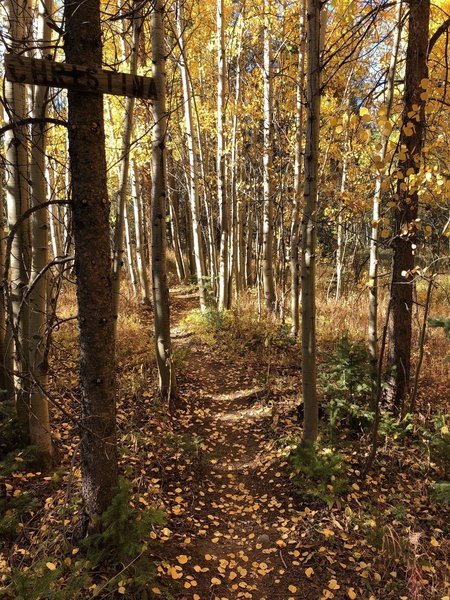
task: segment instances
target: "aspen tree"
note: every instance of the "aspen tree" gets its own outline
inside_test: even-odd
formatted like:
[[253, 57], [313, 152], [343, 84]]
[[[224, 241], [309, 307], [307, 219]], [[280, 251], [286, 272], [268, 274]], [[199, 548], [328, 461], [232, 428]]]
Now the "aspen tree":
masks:
[[263, 72], [264, 84], [264, 122], [263, 126], [264, 138], [263, 163], [263, 243], [262, 272], [265, 306], [267, 311], [274, 312], [276, 299], [273, 269], [273, 190], [273, 86], [272, 44], [271, 17], [272, 4], [270, 0], [265, 0], [263, 5], [264, 17], [264, 65]]
[[[23, 221], [17, 230], [12, 241], [9, 263], [9, 301], [12, 312], [10, 316], [15, 348], [14, 362], [15, 380], [15, 394], [17, 413], [24, 437], [29, 438], [28, 342], [29, 337], [28, 326], [28, 302], [21, 303], [27, 290], [29, 258], [28, 251], [28, 221]], [[29, 207], [28, 162], [28, 151], [25, 127], [17, 124], [27, 115], [26, 100], [26, 85], [12, 82], [4, 80], [4, 95], [7, 118], [15, 126], [5, 134], [6, 159], [5, 170], [5, 181], [8, 227], [10, 231]], [[10, 46], [9, 51], [13, 53], [21, 53], [27, 50], [26, 46], [28, 34], [27, 28], [30, 18], [28, 2], [24, 0], [6, 0], [4, 4], [5, 18], [5, 29], [9, 34]]]
[[138, 290], [137, 282], [136, 261], [135, 248], [132, 241], [131, 236], [132, 232], [131, 231], [129, 209], [126, 202], [124, 208], [124, 223], [125, 243], [127, 259], [128, 270], [131, 284], [133, 291], [135, 297], [138, 297], [140, 290]]
[[198, 186], [199, 177], [196, 147], [196, 142], [194, 133], [191, 96], [193, 96], [190, 81], [187, 60], [187, 55], [184, 40], [184, 33], [185, 23], [183, 15], [183, 0], [178, 0], [177, 7], [177, 25], [178, 43], [180, 50], [180, 60], [179, 64], [181, 73], [183, 96], [184, 112], [184, 116], [189, 164], [188, 177], [188, 187], [192, 226], [192, 236], [197, 280], [199, 293], [200, 308], [203, 312], [206, 308], [206, 293], [205, 289], [206, 271], [203, 253], [203, 246], [200, 219], [200, 208]]
[[140, 293], [142, 305], [150, 305], [150, 293], [145, 254], [144, 229], [144, 220], [143, 197], [139, 175], [139, 169], [136, 161], [133, 159], [131, 177], [134, 220], [136, 247], [136, 255], [137, 273], [140, 286]]
[[[0, 215], [0, 394], [2, 399], [10, 400], [14, 400], [14, 381], [13, 377], [14, 365], [13, 347], [11, 336], [11, 328], [6, 322], [5, 299], [5, 273], [7, 224], [6, 215], [2, 207], [6, 205], [6, 189], [4, 185], [5, 179], [5, 170], [2, 165], [0, 168], [0, 205], [2, 208]], [[0, 121], [3, 121], [3, 104], [0, 102]]]
[[172, 360], [170, 329], [169, 291], [167, 282], [166, 249], [167, 244], [166, 237], [167, 186], [166, 155], [167, 116], [165, 103], [166, 91], [165, 57], [164, 38], [164, 9], [163, 0], [156, 0], [152, 16], [152, 58], [156, 95], [153, 105], [154, 123], [152, 141], [152, 209], [151, 213], [152, 225], [152, 269], [156, 356], [159, 375], [159, 389], [163, 398], [169, 399], [169, 403], [176, 398], [177, 394], [174, 366]]
[[236, 58], [235, 92], [234, 99], [234, 112], [232, 118], [232, 130], [230, 143], [231, 149], [230, 166], [229, 164], [230, 172], [231, 210], [232, 214], [231, 225], [231, 233], [229, 247], [229, 288], [228, 292], [231, 303], [232, 293], [232, 284], [233, 276], [235, 277], [236, 295], [236, 299], [242, 285], [240, 263], [239, 259], [242, 252], [239, 252], [243, 234], [242, 227], [242, 202], [238, 197], [237, 189], [238, 169], [237, 152], [238, 154], [238, 125], [239, 121], [238, 108], [241, 101], [241, 62], [242, 40], [242, 22], [244, 18], [244, 12], [241, 12], [238, 22], [238, 36]]
[[[40, 209], [32, 214], [32, 246], [29, 301], [29, 329], [30, 333], [29, 356], [31, 374], [30, 403], [30, 441], [35, 446], [40, 462], [47, 467], [51, 465], [53, 453], [48, 405], [45, 391], [48, 381], [48, 370], [46, 346], [47, 300], [48, 277], [45, 271], [48, 260], [48, 211]], [[36, 85], [34, 93], [33, 117], [40, 121], [31, 126], [31, 156], [30, 169], [31, 191], [31, 204], [35, 208], [47, 200], [46, 165], [46, 147], [47, 143], [46, 126], [43, 121], [48, 114], [48, 88]], [[44, 0], [38, 7], [37, 44], [43, 48], [39, 52], [40, 57], [44, 57], [51, 43], [51, 32], [48, 19], [53, 9], [53, 0]]]
[[344, 95], [344, 100], [347, 105], [344, 117], [344, 135], [341, 174], [339, 192], [337, 232], [336, 267], [336, 280], [335, 299], [337, 303], [340, 298], [342, 285], [342, 275], [344, 264], [344, 254], [345, 250], [344, 243], [344, 225], [343, 218], [344, 202], [343, 197], [346, 189], [347, 181], [348, 161], [351, 107], [350, 88], [354, 72], [354, 68], [352, 68], [348, 77]]
[[217, 4], [216, 10], [218, 75], [217, 96], [217, 187], [221, 234], [220, 245], [219, 270], [219, 292], [218, 305], [220, 310], [226, 309], [230, 307], [229, 288], [229, 219], [229, 205], [226, 185], [225, 148], [225, 101], [226, 69], [224, 11], [224, 0], [216, 0]]
[[296, 93], [296, 125], [294, 175], [294, 194], [291, 227], [290, 252], [291, 298], [291, 318], [292, 322], [291, 331], [292, 335], [297, 337], [299, 329], [299, 299], [300, 295], [299, 282], [299, 235], [300, 229], [299, 224], [302, 187], [301, 168], [303, 144], [303, 105], [305, 62], [306, 32], [306, 0], [302, 0], [300, 9], [299, 32], [298, 79]]
[[172, 165], [168, 170], [168, 182], [169, 204], [169, 209], [172, 227], [174, 248], [177, 272], [180, 283], [184, 283], [186, 279], [185, 267], [181, 247], [179, 225], [179, 202], [177, 185], [173, 171], [173, 161], [171, 161]]
[[[117, 334], [117, 326], [120, 295], [120, 284], [123, 265], [124, 251], [125, 206], [127, 200], [130, 165], [131, 139], [133, 128], [133, 117], [135, 102], [135, 97], [126, 98], [125, 109], [125, 119], [122, 142], [122, 155], [120, 164], [119, 181], [119, 185], [116, 203], [116, 214], [114, 234], [112, 276], [112, 293], [113, 309], [115, 328], [115, 334]], [[142, 24], [142, 18], [139, 13], [138, 7], [139, 3], [135, 2], [132, 14], [132, 38], [130, 62], [130, 74], [137, 74], [137, 67], [139, 51], [139, 41]]]

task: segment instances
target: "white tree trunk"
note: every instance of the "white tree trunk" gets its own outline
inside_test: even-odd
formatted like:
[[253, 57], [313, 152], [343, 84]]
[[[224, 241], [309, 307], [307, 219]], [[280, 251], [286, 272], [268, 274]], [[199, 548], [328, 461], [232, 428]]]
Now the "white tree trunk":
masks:
[[144, 218], [142, 202], [142, 192], [139, 177], [139, 170], [136, 161], [133, 161], [132, 180], [132, 194], [134, 215], [134, 219], [136, 246], [136, 255], [137, 271], [140, 287], [140, 292], [142, 304], [146, 306], [150, 305], [150, 290], [145, 255], [145, 248], [143, 231], [144, 223]]
[[265, 0], [263, 5], [264, 17], [264, 67], [263, 71], [264, 83], [264, 123], [263, 127], [264, 139], [263, 162], [263, 243], [262, 270], [264, 295], [266, 311], [274, 312], [276, 300], [273, 270], [273, 165], [273, 113], [272, 48], [271, 15], [272, 5], [270, 0]]
[[[28, 223], [24, 222], [17, 230], [12, 243], [10, 261], [9, 276], [11, 317], [15, 340], [15, 370], [18, 375], [15, 379], [17, 413], [25, 436], [29, 435], [29, 397], [27, 388], [28, 334], [28, 319], [27, 302], [21, 309], [21, 302], [28, 283], [27, 265], [29, 261], [27, 244], [29, 240]], [[29, 207], [28, 162], [26, 130], [23, 126], [16, 125], [5, 134], [6, 161], [5, 178], [8, 226], [10, 230]], [[4, 7], [6, 17], [4, 25], [11, 38], [11, 51], [17, 53], [25, 52], [27, 37], [26, 24], [30, 18], [27, 0], [5, 0]], [[13, 83], [4, 80], [4, 97], [10, 122], [16, 123], [26, 116], [26, 85]]]
[[225, 47], [224, 24], [224, 0], [217, 0], [217, 11], [216, 15], [217, 33], [218, 65], [217, 110], [217, 184], [221, 234], [220, 247], [219, 270], [219, 292], [218, 305], [220, 310], [229, 308], [229, 283], [228, 279], [229, 263], [229, 209], [226, 185], [225, 146], [225, 105], [226, 67]]
[[294, 337], [298, 336], [299, 326], [299, 303], [300, 297], [299, 274], [299, 237], [300, 229], [299, 225], [302, 188], [301, 168], [302, 162], [303, 136], [303, 98], [305, 67], [306, 25], [306, 0], [302, 0], [300, 13], [299, 32], [299, 46], [298, 69], [296, 125], [295, 151], [294, 174], [294, 195], [291, 228], [290, 253], [291, 295], [291, 319], [292, 321], [291, 332]]
[[[115, 333], [117, 332], [117, 328], [120, 294], [120, 285], [124, 254], [124, 238], [125, 204], [127, 199], [130, 164], [131, 140], [133, 128], [133, 117], [135, 102], [135, 98], [126, 98], [125, 119], [122, 144], [122, 153], [119, 177], [119, 186], [116, 203], [116, 217], [114, 233], [112, 277], [112, 283], [113, 287], [112, 296], [113, 309], [115, 328]], [[130, 73], [136, 75], [139, 50], [139, 43], [140, 33], [142, 26], [142, 19], [138, 10], [138, 1], [134, 6], [134, 11], [132, 17], [132, 27], [133, 33], [130, 62]]]
[[184, 42], [184, 32], [185, 24], [183, 16], [183, 1], [179, 0], [177, 4], [177, 23], [178, 43], [180, 50], [180, 65], [182, 83], [184, 110], [184, 114], [189, 164], [188, 181], [189, 199], [191, 212], [192, 228], [192, 236], [199, 295], [200, 307], [203, 312], [206, 308], [206, 293], [205, 289], [206, 275], [206, 271], [203, 250], [202, 234], [200, 220], [200, 208], [198, 186], [199, 176], [193, 123], [191, 98], [192, 92], [192, 87], [190, 83], [186, 49]]
[[[48, 274], [42, 274], [48, 262], [48, 210], [36, 210], [32, 216], [32, 248], [29, 302], [29, 330], [30, 334], [29, 355], [31, 378], [30, 401], [30, 441], [35, 446], [41, 463], [45, 466], [51, 466], [53, 453], [48, 405], [45, 391], [48, 381], [48, 369], [46, 347], [47, 302]], [[31, 185], [31, 205], [35, 207], [47, 201], [46, 164], [46, 126], [43, 122], [32, 125], [31, 134], [32, 138], [30, 171]], [[37, 53], [41, 59], [46, 54], [51, 41], [51, 30], [48, 24], [48, 17], [52, 14], [53, 6], [52, 0], [45, 0], [39, 7], [37, 31], [38, 35], [37, 44], [42, 45], [42, 50]], [[37, 119], [45, 119], [47, 112], [48, 89], [43, 86], [36, 86], [34, 96], [33, 117]]]
[[136, 298], [139, 296], [139, 292], [137, 284], [136, 259], [135, 254], [135, 249], [131, 237], [131, 232], [129, 211], [128, 207], [127, 202], [125, 202], [124, 209], [124, 219], [125, 241], [127, 260], [128, 269], [130, 280], [134, 295]]

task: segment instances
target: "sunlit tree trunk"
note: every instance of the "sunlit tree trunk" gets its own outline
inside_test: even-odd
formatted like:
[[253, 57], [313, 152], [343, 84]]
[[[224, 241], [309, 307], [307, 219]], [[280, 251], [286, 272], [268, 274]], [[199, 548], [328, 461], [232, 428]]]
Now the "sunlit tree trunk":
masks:
[[349, 142], [351, 105], [349, 96], [350, 94], [350, 86], [353, 75], [353, 68], [348, 78], [345, 93], [345, 100], [347, 104], [347, 111], [345, 115], [345, 125], [342, 158], [341, 174], [339, 192], [338, 210], [337, 233], [336, 266], [336, 280], [335, 299], [337, 303], [341, 297], [342, 287], [342, 279], [344, 264], [344, 251], [345, 245], [344, 241], [345, 237], [344, 232], [344, 217], [343, 212], [345, 208], [344, 194], [346, 189], [347, 181]]
[[[114, 234], [112, 276], [112, 291], [113, 311], [115, 327], [115, 334], [117, 331], [117, 326], [120, 296], [120, 284], [124, 258], [124, 240], [125, 206], [127, 200], [130, 165], [131, 139], [133, 128], [133, 117], [135, 102], [135, 98], [127, 98], [125, 108], [125, 119], [122, 143], [122, 153], [119, 176], [119, 185], [116, 203], [116, 214]], [[132, 17], [132, 27], [133, 33], [130, 60], [130, 73], [136, 74], [139, 50], [139, 39], [142, 26], [142, 19], [139, 14], [137, 1], [134, 6], [134, 11]]]
[[[51, 466], [53, 453], [47, 397], [45, 393], [48, 382], [48, 368], [46, 347], [47, 299], [48, 277], [44, 271], [48, 261], [48, 211], [43, 209], [34, 211], [32, 218], [32, 246], [29, 300], [29, 329], [30, 333], [29, 354], [31, 376], [30, 397], [30, 441], [35, 446], [40, 462], [47, 467]], [[31, 185], [31, 203], [34, 208], [47, 201], [46, 166], [46, 148], [47, 142], [46, 125], [42, 122], [32, 125], [30, 173]], [[48, 24], [48, 17], [52, 14], [53, 6], [52, 0], [45, 0], [39, 7], [37, 35], [37, 42], [43, 48], [39, 53], [40, 57], [46, 56], [51, 40], [51, 30]], [[47, 115], [48, 87], [36, 86], [34, 94], [33, 118], [44, 120]]]
[[127, 202], [125, 202], [124, 211], [124, 219], [125, 241], [128, 268], [130, 280], [134, 295], [137, 298], [139, 295], [140, 290], [138, 290], [137, 281], [136, 261], [135, 252], [135, 248], [133, 244], [131, 228], [130, 221], [129, 208]]
[[296, 111], [296, 127], [295, 150], [294, 175], [294, 195], [291, 228], [290, 253], [291, 295], [291, 318], [292, 322], [291, 331], [292, 335], [297, 337], [299, 329], [299, 299], [300, 295], [299, 282], [299, 254], [300, 210], [302, 190], [302, 182], [301, 173], [303, 142], [303, 102], [305, 59], [306, 33], [306, 0], [302, 0], [300, 12], [299, 37], [298, 78], [297, 86]]
[[152, 269], [154, 312], [155, 340], [156, 357], [159, 375], [159, 389], [163, 398], [171, 400], [176, 398], [177, 393], [171, 345], [170, 327], [169, 291], [167, 281], [166, 252], [166, 211], [167, 193], [166, 148], [167, 116], [165, 103], [166, 89], [164, 34], [164, 8], [162, 0], [156, 0], [152, 16], [152, 57], [156, 96], [153, 105], [154, 124], [152, 142]]
[[381, 144], [380, 161], [384, 165], [377, 175], [373, 200], [371, 234], [369, 248], [369, 308], [368, 341], [371, 365], [372, 395], [372, 405], [374, 404], [377, 392], [378, 360], [378, 290], [379, 286], [378, 275], [378, 250], [380, 215], [380, 207], [382, 192], [383, 176], [385, 172], [385, 166], [390, 130], [389, 120], [391, 116], [393, 102], [397, 61], [401, 38], [402, 24], [402, 0], [397, 0], [396, 27], [392, 47], [390, 63], [386, 84], [384, 110], [386, 124], [381, 134], [382, 138]]
[[263, 166], [263, 195], [264, 199], [263, 210], [263, 243], [262, 272], [265, 306], [270, 313], [275, 310], [276, 297], [273, 270], [273, 171], [272, 163], [273, 159], [273, 113], [272, 48], [271, 15], [272, 5], [270, 0], [265, 0], [263, 7], [264, 15], [264, 67], [263, 71], [264, 83], [264, 123], [263, 127], [264, 137]]
[[[205, 153], [203, 147], [198, 112], [196, 109], [196, 124], [198, 141], [199, 163], [200, 173], [203, 184], [202, 185], [202, 195], [204, 210], [206, 216], [207, 226], [207, 238], [209, 250], [209, 274], [211, 291], [215, 293], [217, 289], [217, 251], [215, 241], [215, 228], [212, 208], [210, 198], [210, 193], [208, 193], [206, 183]], [[194, 106], [196, 106], [195, 99], [194, 100]]]
[[239, 193], [237, 196], [237, 218], [236, 231], [237, 241], [236, 274], [236, 289], [238, 294], [246, 287], [245, 276], [245, 248], [246, 232], [245, 228], [246, 212], [246, 204]]
[[183, 1], [179, 0], [177, 6], [177, 19], [178, 41], [180, 52], [180, 66], [182, 82], [184, 109], [184, 115], [189, 163], [188, 179], [189, 183], [189, 197], [191, 213], [192, 227], [192, 236], [199, 295], [200, 307], [203, 312], [206, 307], [206, 293], [205, 289], [206, 271], [203, 250], [202, 234], [200, 220], [200, 208], [198, 187], [199, 177], [192, 111], [192, 104], [191, 99], [192, 91], [190, 83], [186, 51], [184, 43], [184, 29], [185, 25], [183, 15]]
[[[63, 255], [62, 236], [61, 230], [63, 225], [61, 221], [60, 212], [61, 206], [57, 205], [53, 205], [49, 207], [49, 222], [50, 240], [53, 258]], [[46, 175], [49, 200], [55, 200], [57, 196], [56, 193], [56, 186], [57, 178], [55, 175], [55, 165], [48, 160], [46, 170]]]
[[253, 267], [253, 239], [254, 223], [253, 219], [254, 213], [250, 204], [247, 209], [246, 230], [245, 253], [245, 286], [250, 287], [254, 284]]
[[219, 292], [218, 305], [220, 310], [229, 308], [230, 302], [229, 293], [229, 238], [230, 214], [226, 185], [225, 140], [225, 97], [226, 73], [224, 11], [224, 0], [217, 0], [217, 6], [216, 18], [217, 32], [218, 64], [217, 109], [217, 185], [221, 235], [220, 244], [219, 273]]
[[234, 108], [232, 119], [232, 128], [230, 144], [231, 149], [230, 164], [230, 181], [231, 203], [232, 220], [231, 225], [231, 237], [229, 247], [229, 288], [228, 292], [231, 304], [232, 292], [232, 282], [234, 276], [236, 291], [236, 299], [241, 287], [241, 283], [239, 271], [239, 248], [240, 240], [239, 235], [242, 235], [242, 231], [240, 218], [241, 208], [241, 202], [238, 198], [238, 180], [240, 160], [238, 160], [239, 152], [238, 126], [239, 122], [239, 109], [241, 101], [241, 64], [242, 42], [243, 21], [245, 17], [244, 5], [236, 26], [237, 30], [236, 71], [235, 77]]
[[[77, 280], [81, 397], [80, 448], [82, 483], [86, 527], [94, 531], [99, 525], [99, 517], [111, 502], [118, 478], [116, 436], [114, 322], [111, 297], [112, 292], [109, 223], [109, 206], [106, 177], [105, 142], [102, 94], [68, 91], [69, 148], [71, 168], [73, 229], [75, 249], [75, 269]], [[102, 64], [102, 49], [100, 15], [100, 0], [88, 0], [78, 3], [65, 0], [65, 50], [67, 62], [100, 68]]]
[[[28, 222], [24, 221], [17, 230], [12, 241], [9, 271], [11, 322], [15, 339], [15, 356], [14, 369], [16, 374], [15, 383], [17, 413], [24, 437], [29, 438], [29, 392], [27, 384], [28, 340], [28, 318], [27, 303], [21, 304], [28, 282], [27, 264]], [[28, 164], [26, 131], [23, 126], [15, 125], [5, 135], [6, 162], [5, 167], [5, 180], [8, 226], [10, 231], [29, 207]], [[4, 4], [5, 16], [5, 30], [9, 32], [11, 43], [10, 52], [19, 53], [26, 51], [27, 32], [26, 27], [30, 17], [27, 0], [6, 0]], [[22, 84], [12, 83], [5, 80], [3, 84], [5, 105], [8, 120], [14, 124], [26, 117], [26, 86]]]
[[173, 159], [171, 162], [171, 166], [168, 170], [168, 183], [169, 205], [170, 216], [172, 225], [174, 248], [175, 257], [176, 261], [177, 273], [180, 283], [184, 283], [186, 280], [186, 273], [183, 256], [180, 235], [179, 212], [179, 194], [175, 177], [173, 170]]
[[406, 157], [398, 161], [398, 170], [403, 173], [404, 179], [398, 183], [397, 193], [399, 198], [395, 212], [394, 235], [392, 243], [393, 251], [391, 297], [391, 310], [389, 324], [389, 344], [388, 365], [392, 372], [390, 377], [388, 395], [397, 410], [402, 410], [410, 385], [411, 359], [412, 315], [414, 275], [413, 271], [415, 262], [414, 251], [416, 239], [416, 220], [418, 212], [418, 195], [417, 190], [409, 176], [408, 170], [415, 174], [420, 170], [425, 130], [425, 109], [428, 86], [425, 81], [428, 73], [427, 62], [427, 52], [429, 36], [430, 0], [410, 0], [408, 44], [406, 58], [404, 93], [403, 122], [398, 147], [404, 147]]
[[[1, 209], [0, 218], [0, 399], [10, 401], [14, 399], [14, 381], [13, 377], [14, 365], [13, 346], [11, 336], [11, 330], [6, 321], [4, 280], [5, 275], [6, 243], [6, 237], [8, 233], [6, 215], [3, 208], [6, 204], [6, 188], [4, 184], [6, 182], [4, 164], [0, 165], [0, 205]], [[4, 121], [3, 104], [0, 102], [0, 121]]]
[[304, 209], [302, 221], [302, 267], [301, 271], [302, 289], [302, 379], [304, 410], [304, 423], [303, 440], [305, 444], [314, 444], [318, 434], [318, 406], [316, 384], [316, 333], [315, 268], [318, 180], [320, 97], [320, 49], [321, 45], [320, 26], [321, 0], [308, 0], [307, 15], [308, 54], [307, 69], [307, 110], [304, 179]]
[[145, 243], [143, 230], [144, 224], [144, 217], [142, 193], [139, 176], [139, 170], [136, 161], [133, 161], [132, 178], [132, 195], [134, 215], [134, 219], [136, 246], [136, 255], [137, 271], [139, 282], [141, 302], [145, 306], [150, 305], [150, 290], [147, 269], [147, 265], [145, 249]]

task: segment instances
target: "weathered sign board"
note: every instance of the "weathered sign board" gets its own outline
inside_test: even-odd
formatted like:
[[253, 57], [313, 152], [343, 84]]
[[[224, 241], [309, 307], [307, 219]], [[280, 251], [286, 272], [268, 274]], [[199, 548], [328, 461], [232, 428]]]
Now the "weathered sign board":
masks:
[[25, 83], [50, 87], [70, 89], [83, 92], [94, 92], [145, 99], [156, 99], [155, 83], [153, 78], [123, 73], [116, 73], [112, 71], [89, 67], [55, 62], [47, 60], [36, 59], [18, 55], [5, 54], [5, 74], [8, 81], [19, 83]]

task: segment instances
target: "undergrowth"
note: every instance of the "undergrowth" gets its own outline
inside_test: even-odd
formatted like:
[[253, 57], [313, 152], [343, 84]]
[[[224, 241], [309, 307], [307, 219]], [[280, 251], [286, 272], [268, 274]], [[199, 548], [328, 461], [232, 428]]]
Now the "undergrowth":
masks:
[[[58, 549], [49, 547], [46, 559], [33, 558], [30, 550], [26, 566], [22, 564], [3, 577], [4, 586], [0, 593], [0, 597], [17, 600], [80, 600], [86, 598], [111, 598], [118, 594], [134, 600], [146, 600], [152, 597], [151, 587], [155, 585], [157, 580], [156, 560], [149, 544], [154, 527], [164, 523], [165, 517], [162, 511], [148, 506], [144, 509], [136, 508], [136, 501], [131, 494], [131, 483], [122, 479], [111, 504], [101, 517], [99, 532], [90, 534], [75, 546], [66, 538]], [[22, 493], [20, 507], [23, 511], [24, 503], [29, 499]], [[36, 510], [38, 501], [31, 506]], [[27, 510], [32, 509], [28, 503]]]
[[288, 325], [279, 323], [266, 316], [259, 318], [252, 305], [246, 304], [230, 310], [221, 311], [213, 307], [208, 308], [203, 312], [197, 310], [191, 311], [181, 322], [197, 337], [209, 346], [218, 346], [230, 353], [240, 354], [251, 351], [256, 354], [267, 355], [269, 349], [278, 352], [293, 352], [297, 342], [292, 338]]
[[289, 463], [293, 480], [299, 495], [308, 498], [314, 498], [324, 502], [331, 507], [347, 489], [348, 483], [342, 456], [333, 449], [322, 447], [318, 444], [311, 446], [304, 446], [300, 444], [289, 453]]

